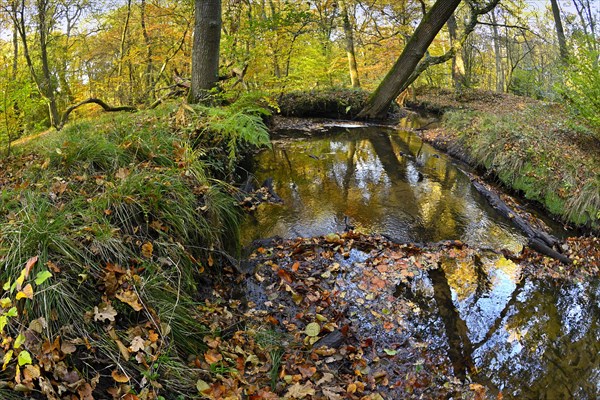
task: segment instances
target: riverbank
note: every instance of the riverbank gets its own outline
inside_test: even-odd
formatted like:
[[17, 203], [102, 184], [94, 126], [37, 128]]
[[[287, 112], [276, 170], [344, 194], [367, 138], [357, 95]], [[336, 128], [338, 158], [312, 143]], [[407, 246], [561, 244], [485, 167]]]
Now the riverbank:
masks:
[[198, 384], [205, 376], [218, 373], [218, 365], [204, 370], [194, 363], [209, 347], [204, 338], [215, 333], [214, 327], [203, 322], [210, 312], [204, 298], [224, 270], [232, 268], [231, 261], [239, 245], [239, 228], [245, 197], [231, 183], [243, 151], [269, 144], [269, 135], [261, 117], [266, 110], [242, 104], [210, 108], [173, 102], [132, 114], [112, 114], [75, 122], [58, 132], [53, 130], [17, 143], [0, 162], [0, 286], [0, 331], [1, 345], [0, 399], [40, 398], [117, 399], [142, 400], [193, 398], [198, 396]]
[[493, 176], [506, 187], [520, 193], [526, 198], [540, 204], [558, 219], [571, 226], [599, 231], [600, 226], [600, 141], [595, 131], [573, 117], [560, 105], [507, 94], [477, 91], [467, 91], [459, 95], [444, 89], [429, 89], [419, 92], [410, 106], [442, 114], [442, 127], [419, 132], [422, 138], [454, 156], [484, 170], [486, 174]]

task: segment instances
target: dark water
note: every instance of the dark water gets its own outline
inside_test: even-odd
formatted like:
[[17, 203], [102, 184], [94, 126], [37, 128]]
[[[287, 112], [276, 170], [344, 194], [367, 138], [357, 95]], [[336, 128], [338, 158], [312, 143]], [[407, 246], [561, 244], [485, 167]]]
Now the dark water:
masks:
[[358, 128], [333, 128], [328, 133], [309, 138], [304, 134], [292, 134], [274, 141], [273, 148], [257, 156], [255, 174], [259, 182], [269, 177], [274, 178], [274, 188], [286, 204], [261, 206], [244, 228], [244, 242], [248, 243], [255, 239], [276, 236], [287, 238], [316, 236], [344, 230], [347, 223], [366, 233], [385, 234], [402, 241], [424, 242], [451, 239], [460, 239], [470, 244], [487, 247], [518, 249], [524, 240], [508, 223], [497, 215], [471, 185], [468, 177], [457, 168], [446, 155], [438, 152], [411, 133], [380, 127], [362, 127]]
[[[383, 233], [400, 240], [421, 242], [459, 239], [473, 246], [519, 250], [525, 239], [493, 211], [471, 185], [469, 179], [449, 158], [423, 143], [412, 133], [377, 127], [338, 128], [311, 137], [291, 133], [274, 141], [273, 149], [258, 155], [255, 173], [259, 182], [272, 176], [275, 190], [284, 199], [285, 205], [262, 205], [244, 226], [243, 240], [247, 243], [255, 239], [276, 236], [287, 238], [316, 236], [343, 230], [348, 223], [365, 232]], [[405, 315], [398, 311], [398, 319], [406, 322], [406, 340], [418, 336], [420, 341], [429, 343], [428, 351], [443, 354], [457, 378], [467, 382], [474, 381], [486, 387], [490, 398], [533, 399], [600, 399], [600, 281], [552, 283], [523, 275], [520, 267], [498, 255], [484, 251], [463, 263], [450, 258], [442, 261], [439, 269], [418, 273], [409, 284], [390, 280], [389, 294], [415, 303], [414, 310]], [[336, 290], [346, 292], [348, 301], [357, 300], [350, 309], [355, 328], [365, 337], [373, 337], [382, 347], [401, 341], [397, 333], [384, 331], [371, 311], [386, 308], [394, 311], [393, 304], [383, 304], [384, 295], [367, 301], [369, 292], [359, 288], [355, 282], [362, 273], [367, 255], [355, 251], [352, 257], [338, 261], [348, 271]], [[396, 366], [390, 366], [391, 374]]]
[[442, 344], [453, 364], [456, 376], [463, 377], [470, 371], [473, 379], [487, 387], [494, 396], [502, 392], [505, 398], [528, 399], [597, 399], [600, 395], [600, 281], [553, 283], [522, 276], [518, 266], [503, 258], [485, 256], [472, 262], [446, 261], [441, 269], [430, 271], [419, 281], [415, 281], [416, 293], [421, 299], [435, 299], [425, 310], [417, 324], [432, 344]]

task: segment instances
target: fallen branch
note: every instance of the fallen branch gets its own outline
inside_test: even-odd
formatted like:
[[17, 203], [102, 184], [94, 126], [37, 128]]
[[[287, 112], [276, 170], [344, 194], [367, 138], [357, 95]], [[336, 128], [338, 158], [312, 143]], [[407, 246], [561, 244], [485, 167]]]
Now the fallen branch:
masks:
[[99, 99], [95, 98], [89, 98], [69, 107], [64, 113], [61, 119], [60, 123], [57, 128], [58, 130], [62, 129], [68, 120], [70, 113], [76, 109], [84, 105], [89, 104], [96, 104], [100, 106], [107, 112], [119, 112], [123, 111], [134, 112], [139, 110], [135, 107], [131, 106], [120, 106], [114, 107], [109, 105], [103, 101]]
[[539, 253], [560, 261], [565, 264], [571, 264], [572, 262], [569, 258], [553, 249], [552, 247], [559, 244], [559, 240], [546, 232], [533, 227], [524, 219], [510, 208], [498, 195], [487, 188], [482, 184], [472, 179], [472, 184], [488, 201], [491, 206], [500, 213], [507, 218], [519, 229], [526, 235], [529, 240], [527, 246]]

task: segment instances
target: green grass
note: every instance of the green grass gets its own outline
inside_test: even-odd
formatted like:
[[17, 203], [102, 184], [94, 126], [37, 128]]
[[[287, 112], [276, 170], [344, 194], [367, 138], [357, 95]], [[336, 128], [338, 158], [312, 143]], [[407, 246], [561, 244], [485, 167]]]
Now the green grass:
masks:
[[480, 111], [452, 111], [445, 114], [444, 125], [458, 134], [458, 138], [452, 149], [461, 152], [470, 163], [481, 166], [497, 175], [503, 184], [521, 192], [527, 198], [541, 203], [548, 211], [566, 222], [579, 226], [584, 226], [600, 230], [600, 160], [594, 152], [593, 148], [600, 148], [587, 127], [574, 120], [565, 121], [564, 116], [555, 112], [544, 104], [535, 107], [530, 106], [520, 111], [516, 110], [509, 115], [495, 115]]
[[[200, 323], [202, 312], [197, 297], [200, 273], [217, 273], [221, 264], [216, 254], [236, 253], [241, 213], [233, 196], [235, 188], [228, 182], [214, 178], [215, 172], [228, 177], [245, 149], [268, 145], [268, 136], [259, 108], [248, 102], [219, 109], [193, 108], [172, 104], [134, 114], [108, 115], [71, 124], [61, 131], [49, 134], [14, 148], [13, 160], [25, 160], [10, 171], [3, 171], [9, 181], [0, 192], [0, 283], [16, 280], [29, 257], [40, 256], [31, 274], [53, 266], [53, 277], [36, 289], [35, 296], [4, 333], [14, 338], [32, 320], [43, 317], [48, 326], [39, 340], [76, 339], [89, 342], [95, 356], [84, 365], [74, 359], [69, 366], [86, 372], [88, 381], [98, 372], [118, 366], [140, 386], [144, 375], [155, 377], [165, 388], [163, 393], [187, 396], [194, 394], [198, 373], [187, 365], [187, 356], [198, 356], [205, 348], [202, 338], [209, 330]], [[150, 329], [160, 333], [160, 348], [155, 350], [158, 358], [148, 361], [148, 369], [133, 359], [125, 360], [115, 341], [108, 336], [108, 322], [94, 320], [94, 308], [107, 302], [117, 311], [115, 322], [110, 324], [123, 343], [129, 343], [135, 334], [142, 335]], [[143, 307], [138, 311], [116, 297], [120, 289], [134, 295]], [[11, 381], [14, 377], [14, 366], [0, 373], [0, 379]], [[117, 264], [123, 273], [112, 273], [106, 268]], [[217, 261], [210, 269], [207, 260], [212, 253]], [[215, 168], [211, 153], [222, 157]], [[150, 245], [152, 255], [144, 254], [143, 247]], [[176, 117], [183, 114], [186, 123], [182, 125]], [[26, 163], [27, 168], [16, 167]]]

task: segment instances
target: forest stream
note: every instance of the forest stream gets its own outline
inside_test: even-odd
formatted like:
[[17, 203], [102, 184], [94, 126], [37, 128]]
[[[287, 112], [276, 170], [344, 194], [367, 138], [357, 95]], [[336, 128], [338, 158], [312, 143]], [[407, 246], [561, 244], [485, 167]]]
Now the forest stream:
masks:
[[[472, 185], [464, 171], [468, 168], [426, 144], [411, 131], [349, 123], [322, 127], [318, 132], [283, 131], [273, 139], [273, 148], [256, 155], [254, 172], [259, 182], [272, 176], [275, 191], [283, 200], [283, 204], [263, 204], [245, 221], [242, 242], [277, 236], [286, 239], [315, 237], [351, 229], [367, 234], [380, 234], [397, 242], [426, 243], [455, 240], [479, 250], [462, 259], [443, 255], [435, 259], [436, 269], [394, 269], [392, 262], [384, 268], [369, 252], [353, 249], [344, 255], [336, 254], [323, 275], [329, 291], [340, 294], [347, 318], [360, 338], [369, 338], [377, 349], [371, 359], [389, 377], [388, 398], [406, 395], [407, 370], [429, 368], [432, 376], [447, 371], [457, 380], [483, 386], [489, 398], [541, 399], [558, 398], [596, 399], [600, 393], [600, 283], [597, 277], [588, 281], [555, 283], [524, 274], [522, 268], [498, 253], [502, 249], [518, 254], [526, 240], [508, 221], [494, 211]], [[261, 307], [278, 297], [259, 282], [249, 279], [247, 296]], [[302, 308], [296, 300], [282, 303], [291, 321]], [[565, 235], [557, 226], [551, 224], [555, 236]], [[383, 282], [375, 293], [369, 284]], [[419, 356], [415, 352], [415, 346], [422, 348]], [[421, 384], [435, 385], [435, 381]], [[370, 278], [375, 273], [380, 279]]]

